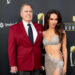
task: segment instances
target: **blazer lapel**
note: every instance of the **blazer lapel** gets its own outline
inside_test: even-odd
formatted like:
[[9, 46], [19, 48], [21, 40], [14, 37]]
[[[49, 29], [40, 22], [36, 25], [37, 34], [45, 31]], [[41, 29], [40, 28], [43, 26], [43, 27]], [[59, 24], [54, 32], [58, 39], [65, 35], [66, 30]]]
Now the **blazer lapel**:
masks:
[[21, 30], [26, 38], [24, 39], [27, 39], [28, 42], [32, 44], [32, 43], [29, 38], [25, 29], [22, 21], [21, 20], [20, 25]]
[[41, 30], [39, 30], [38, 26], [33, 23], [36, 29], [37, 33], [37, 37], [34, 43], [35, 44], [39, 39], [41, 35], [42, 37]]

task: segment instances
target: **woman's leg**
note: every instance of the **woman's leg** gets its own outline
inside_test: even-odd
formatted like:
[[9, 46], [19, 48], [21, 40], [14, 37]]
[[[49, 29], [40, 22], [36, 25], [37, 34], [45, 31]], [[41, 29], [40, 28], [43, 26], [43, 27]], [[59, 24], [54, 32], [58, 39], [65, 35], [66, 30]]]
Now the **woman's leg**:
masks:
[[59, 68], [56, 68], [54, 72], [53, 71], [53, 75], [60, 75]]
[[62, 63], [58, 63], [57, 66], [57, 67], [53, 73], [53, 75], [63, 75], [63, 61]]

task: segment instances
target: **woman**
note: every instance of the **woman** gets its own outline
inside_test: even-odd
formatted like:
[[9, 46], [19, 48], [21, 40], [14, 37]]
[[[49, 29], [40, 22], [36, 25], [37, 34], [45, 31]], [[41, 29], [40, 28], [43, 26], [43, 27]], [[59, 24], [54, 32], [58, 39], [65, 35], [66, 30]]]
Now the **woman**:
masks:
[[[45, 18], [45, 24], [43, 34], [43, 43], [46, 51], [45, 58], [45, 65], [46, 75], [64, 75], [66, 73], [67, 63], [67, 55], [66, 40], [66, 34], [64, 30], [63, 30], [61, 26], [62, 26], [62, 18], [60, 12], [58, 10], [52, 9], [53, 10], [49, 10], [46, 15]], [[62, 47], [62, 51], [61, 53], [61, 49]]]

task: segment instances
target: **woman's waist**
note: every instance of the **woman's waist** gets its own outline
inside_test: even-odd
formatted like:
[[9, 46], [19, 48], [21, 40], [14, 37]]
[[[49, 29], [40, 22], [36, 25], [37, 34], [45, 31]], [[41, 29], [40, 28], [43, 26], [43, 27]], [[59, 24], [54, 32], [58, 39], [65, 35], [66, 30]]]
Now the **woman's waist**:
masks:
[[61, 47], [62, 46], [45, 46], [45, 50], [50, 51], [55, 51], [59, 52]]
[[55, 59], [59, 60], [63, 60], [62, 54], [59, 50], [59, 52], [46, 52], [46, 55], [53, 57]]
[[49, 54], [47, 52], [45, 55], [45, 63], [49, 62], [50, 61], [54, 63], [63, 64], [64, 63], [62, 59], [59, 59], [55, 58]]
[[60, 48], [45, 48], [45, 51], [51, 55], [58, 55], [58, 56], [63, 53], [61, 52]]

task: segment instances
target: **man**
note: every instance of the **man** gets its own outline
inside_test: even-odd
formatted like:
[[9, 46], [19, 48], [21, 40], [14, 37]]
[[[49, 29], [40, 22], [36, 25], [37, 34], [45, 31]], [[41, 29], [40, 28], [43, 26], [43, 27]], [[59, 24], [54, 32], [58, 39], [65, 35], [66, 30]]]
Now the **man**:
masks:
[[20, 11], [20, 16], [22, 17], [22, 21], [21, 22], [14, 25], [9, 28], [9, 32], [8, 45], [8, 53], [10, 68], [10, 72], [13, 73], [19, 72], [19, 75], [40, 75], [41, 59], [41, 49], [42, 35], [42, 31], [43, 29], [41, 25], [36, 23], [32, 23], [33, 11], [32, 6], [28, 4], [23, 4]]

